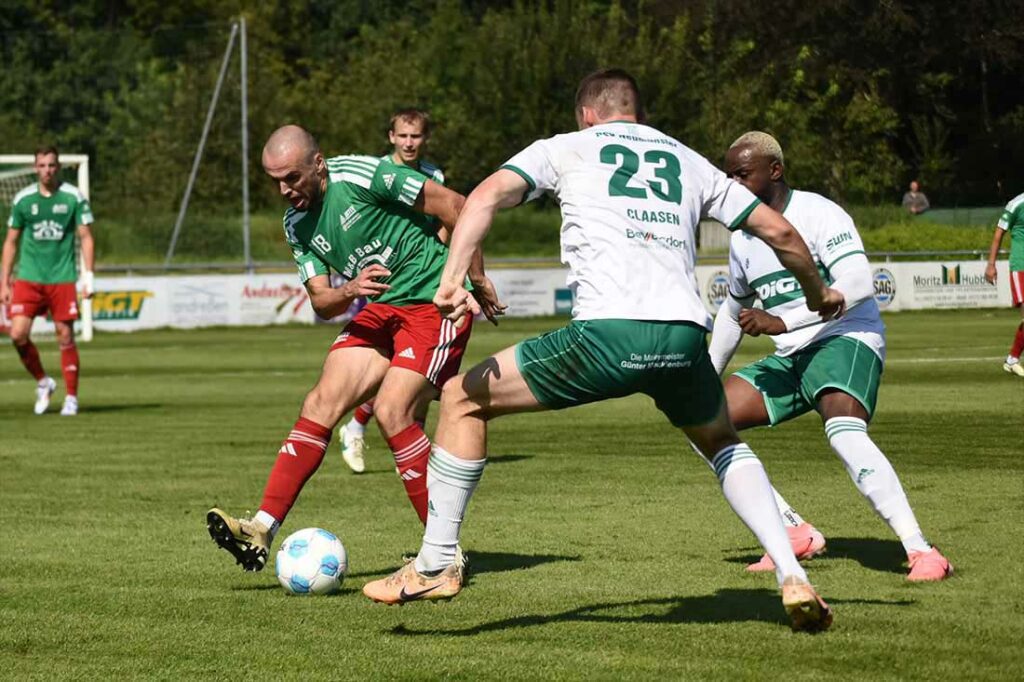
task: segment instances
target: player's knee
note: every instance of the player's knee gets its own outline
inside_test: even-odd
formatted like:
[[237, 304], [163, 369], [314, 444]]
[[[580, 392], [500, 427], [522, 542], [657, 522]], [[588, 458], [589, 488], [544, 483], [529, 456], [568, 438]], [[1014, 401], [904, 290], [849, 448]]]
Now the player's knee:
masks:
[[441, 401], [441, 409], [444, 414], [459, 417], [474, 417], [486, 419], [488, 415], [482, 401], [475, 400], [471, 394], [468, 375], [459, 375], [446, 383], [442, 390]]
[[342, 414], [338, 402], [322, 385], [318, 384], [307, 394], [302, 407], [302, 416], [325, 426], [333, 428]]
[[383, 433], [389, 437], [398, 433], [415, 421], [415, 410], [413, 405], [390, 399], [386, 396], [382, 400], [379, 395], [374, 404], [374, 415]]
[[26, 346], [30, 341], [29, 330], [19, 330], [11, 329], [11, 340], [13, 345], [20, 348]]

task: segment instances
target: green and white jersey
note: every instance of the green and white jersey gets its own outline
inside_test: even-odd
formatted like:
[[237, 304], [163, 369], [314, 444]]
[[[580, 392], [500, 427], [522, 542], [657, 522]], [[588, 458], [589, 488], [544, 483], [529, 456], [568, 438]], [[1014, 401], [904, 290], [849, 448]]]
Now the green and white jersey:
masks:
[[502, 168], [518, 173], [530, 186], [523, 200], [532, 200], [548, 190], [555, 195], [561, 206], [561, 261], [570, 268], [567, 283], [574, 293], [573, 317], [578, 320], [611, 319], [690, 321], [710, 329], [711, 319], [701, 301], [695, 275], [695, 232], [701, 217], [711, 216], [733, 229], [740, 226], [759, 201], [743, 186], [732, 181], [700, 155], [655, 128], [630, 122], [613, 122], [535, 142], [507, 162]]
[[[760, 239], [743, 232], [736, 232], [731, 236], [730, 253], [730, 295], [740, 300], [756, 296], [761, 302], [765, 311], [777, 317], [807, 304], [801, 286], [793, 275], [785, 269], [772, 249]], [[801, 235], [826, 282], [830, 281], [829, 270], [842, 259], [857, 254], [865, 254], [862, 241], [851, 217], [839, 206], [823, 196], [810, 192], [791, 190], [783, 214]], [[815, 324], [771, 337], [779, 356], [788, 356], [815, 342], [834, 336], [849, 336], [868, 345], [884, 362], [885, 352], [885, 332], [877, 304], [873, 298], [869, 298], [837, 320]]]
[[302, 212], [289, 207], [284, 216], [284, 232], [303, 282], [316, 275], [327, 275], [331, 267], [349, 280], [370, 264], [379, 263], [393, 273], [382, 281], [391, 285], [391, 289], [372, 301], [397, 305], [431, 302], [437, 290], [447, 254], [447, 247], [438, 241], [423, 215], [412, 208], [422, 190], [425, 178], [419, 171], [368, 156], [340, 156], [327, 159], [328, 179], [326, 192], [322, 202]]
[[74, 185], [63, 182], [53, 194], [44, 197], [37, 182], [15, 194], [8, 222], [9, 229], [21, 230], [16, 275], [18, 279], [45, 284], [73, 282], [77, 279], [75, 240], [78, 225], [92, 225], [93, 215], [87, 199]]
[[1017, 196], [1007, 204], [997, 224], [1000, 229], [1010, 232], [1011, 242], [1009, 265], [1011, 271], [1024, 271], [1024, 193]]

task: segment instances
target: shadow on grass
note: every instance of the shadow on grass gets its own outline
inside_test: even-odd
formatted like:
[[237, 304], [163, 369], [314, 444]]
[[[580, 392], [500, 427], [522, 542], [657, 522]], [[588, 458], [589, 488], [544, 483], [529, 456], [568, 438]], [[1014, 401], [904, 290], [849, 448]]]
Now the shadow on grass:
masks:
[[[249, 585], [238, 585], [232, 586], [231, 590], [237, 592], [283, 591], [282, 586], [275, 580], [271, 583], [264, 583]], [[317, 599], [345, 597], [357, 593], [361, 593], [360, 589], [353, 587], [344, 587], [338, 591], [330, 594], [320, 595], [314, 595]], [[308, 596], [310, 595], [293, 595], [297, 597]]]
[[[490, 573], [497, 573], [516, 570], [529, 569], [547, 563], [567, 561], [575, 562], [582, 559], [578, 556], [554, 555], [530, 555], [496, 552], [468, 551], [469, 567], [469, 576]], [[395, 566], [376, 571], [347, 574], [351, 578], [368, 577], [380, 577], [396, 570], [401, 566]]]
[[84, 413], [93, 414], [119, 412], [125, 412], [141, 410], [158, 409], [165, 407], [165, 404], [155, 403], [130, 403], [126, 404], [88, 405], [80, 407], [80, 414]]
[[[780, 603], [780, 597], [776, 591], [760, 589], [723, 589], [712, 595], [688, 597], [668, 597], [596, 604], [549, 615], [525, 615], [457, 629], [413, 630], [402, 624], [389, 629], [390, 634], [410, 636], [432, 635], [437, 636], [469, 636], [491, 632], [569, 622], [659, 624], [704, 624], [750, 622], [762, 622], [783, 625], [789, 624]], [[912, 600], [887, 601], [883, 600], [857, 599], [853, 600], [832, 600], [832, 603], [870, 604], [894, 606], [908, 606], [916, 602]]]
[[[905, 563], [907, 557], [899, 541], [871, 538], [827, 537], [826, 554], [814, 558], [814, 563], [838, 559], [849, 559], [857, 562], [866, 568], [882, 572], [902, 574], [906, 572]], [[726, 558], [727, 562], [747, 565], [759, 560], [762, 554]]]
[[488, 456], [487, 460], [488, 466], [495, 464], [499, 464], [512, 463], [525, 460], [532, 459], [535, 455], [521, 454], [508, 454], [504, 455], [494, 455]]

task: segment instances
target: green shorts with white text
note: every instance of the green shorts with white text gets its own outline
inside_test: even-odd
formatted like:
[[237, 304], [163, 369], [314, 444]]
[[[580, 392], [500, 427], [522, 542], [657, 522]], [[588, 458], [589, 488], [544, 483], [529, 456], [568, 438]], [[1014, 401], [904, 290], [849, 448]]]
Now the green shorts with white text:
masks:
[[688, 322], [641, 321], [614, 319], [572, 321], [568, 326], [522, 342], [516, 346], [516, 361], [520, 371], [535, 398], [549, 409], [560, 409], [640, 393], [653, 397], [658, 407], [676, 427], [706, 424], [715, 418], [723, 402], [724, 396], [720, 380], [714, 370], [707, 352], [706, 331], [701, 325]]

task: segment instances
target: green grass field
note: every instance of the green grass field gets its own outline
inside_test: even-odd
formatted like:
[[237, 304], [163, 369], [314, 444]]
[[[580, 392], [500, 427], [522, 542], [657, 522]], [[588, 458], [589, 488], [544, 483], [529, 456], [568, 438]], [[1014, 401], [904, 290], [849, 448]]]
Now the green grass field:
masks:
[[[397, 568], [401, 554], [418, 548], [420, 529], [382, 441], [374, 432], [365, 476], [350, 475], [335, 445], [294, 509], [284, 532], [315, 525], [338, 532], [349, 551], [350, 571], [340, 595], [291, 598], [278, 587], [272, 571], [246, 575], [207, 537], [203, 513], [215, 503], [235, 512], [255, 511], [268, 470], [336, 331], [330, 328], [275, 328], [103, 334], [82, 349], [82, 414], [75, 419], [31, 416], [32, 384], [7, 346], [0, 353], [0, 678], [325, 679], [827, 679], [1020, 679], [1024, 671], [1024, 556], [1019, 539], [1024, 503], [1024, 382], [1000, 370], [1016, 313], [1001, 309], [888, 315], [890, 353], [872, 434], [893, 461], [926, 533], [955, 563], [957, 574], [942, 584], [912, 585], [904, 581], [903, 550], [858, 494], [828, 446], [815, 416], [747, 434], [782, 493], [829, 537], [829, 553], [809, 563], [810, 575], [837, 612], [833, 630], [819, 637], [790, 633], [771, 576], [743, 572], [760, 551], [719, 494], [717, 481], [646, 398], [638, 397], [555, 413], [503, 418], [492, 427], [490, 464], [471, 505], [462, 537], [476, 572], [465, 592], [452, 602], [389, 607], [370, 603], [358, 591], [365, 582]], [[498, 330], [480, 325], [470, 347], [469, 361], [560, 323], [548, 320], [505, 321]], [[736, 362], [751, 361], [767, 349], [763, 339], [746, 343]], [[52, 342], [42, 344], [46, 366], [57, 371], [57, 350]]]

